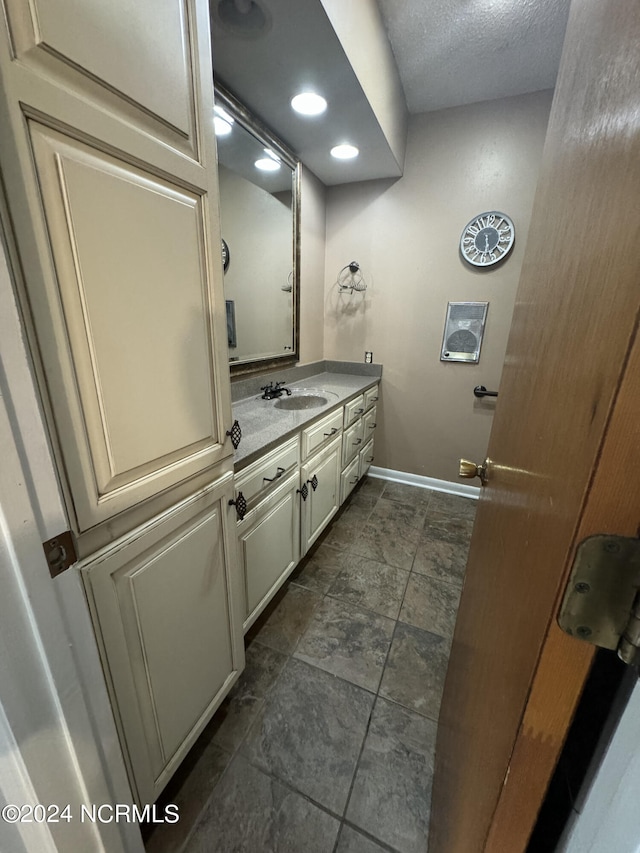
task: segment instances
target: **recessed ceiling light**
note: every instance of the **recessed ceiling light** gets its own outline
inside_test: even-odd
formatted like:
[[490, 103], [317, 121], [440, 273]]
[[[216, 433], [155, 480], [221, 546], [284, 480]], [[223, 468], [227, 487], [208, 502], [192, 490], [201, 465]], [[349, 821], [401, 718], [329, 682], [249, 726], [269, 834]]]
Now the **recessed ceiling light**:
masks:
[[359, 149], [353, 145], [347, 144], [341, 144], [332, 148], [330, 152], [331, 156], [337, 159], [351, 159], [357, 157], [359, 153]]
[[280, 163], [271, 157], [265, 157], [258, 160], [254, 162], [255, 167], [263, 171], [275, 171], [280, 169]]
[[291, 103], [292, 108], [297, 112], [306, 116], [316, 116], [324, 113], [327, 107], [327, 102], [325, 98], [313, 92], [302, 92], [292, 98]]

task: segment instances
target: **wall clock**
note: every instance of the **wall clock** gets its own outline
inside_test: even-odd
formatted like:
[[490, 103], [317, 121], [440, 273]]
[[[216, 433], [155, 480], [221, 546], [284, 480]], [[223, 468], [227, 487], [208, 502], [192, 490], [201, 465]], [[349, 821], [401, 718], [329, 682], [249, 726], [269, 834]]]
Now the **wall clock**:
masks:
[[460, 252], [465, 261], [476, 267], [489, 267], [502, 261], [509, 253], [513, 247], [515, 238], [515, 229], [512, 221], [506, 214], [496, 211], [489, 211], [479, 215], [470, 221], [463, 230], [460, 241]]
[[230, 261], [230, 254], [228, 246], [225, 240], [223, 239], [221, 240], [222, 248], [222, 254], [223, 270], [225, 274], [228, 269]]

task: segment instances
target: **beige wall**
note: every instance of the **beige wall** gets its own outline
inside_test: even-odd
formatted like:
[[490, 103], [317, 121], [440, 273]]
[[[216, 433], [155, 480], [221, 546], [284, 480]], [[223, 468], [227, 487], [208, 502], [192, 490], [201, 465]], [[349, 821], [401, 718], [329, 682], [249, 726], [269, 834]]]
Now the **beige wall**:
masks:
[[324, 185], [307, 169], [303, 168], [301, 194], [301, 260], [300, 283], [300, 365], [324, 359], [324, 302], [323, 293], [325, 274], [325, 237], [326, 191]]
[[[498, 388], [550, 108], [551, 93], [545, 92], [410, 117], [404, 177], [328, 188], [325, 294], [325, 358], [363, 361], [365, 349], [373, 351], [374, 361], [384, 364], [382, 404], [376, 436], [376, 464], [386, 468], [455, 481], [460, 456], [482, 461], [486, 451], [495, 403], [477, 401], [472, 392], [475, 385]], [[508, 260], [492, 271], [474, 271], [459, 258], [458, 247], [461, 231], [472, 217], [491, 208], [510, 214], [516, 229], [516, 244]], [[479, 365], [440, 363], [439, 358], [447, 301], [487, 301], [491, 302]], [[370, 286], [364, 296], [339, 296], [334, 282], [339, 269], [352, 260], [359, 261]]]

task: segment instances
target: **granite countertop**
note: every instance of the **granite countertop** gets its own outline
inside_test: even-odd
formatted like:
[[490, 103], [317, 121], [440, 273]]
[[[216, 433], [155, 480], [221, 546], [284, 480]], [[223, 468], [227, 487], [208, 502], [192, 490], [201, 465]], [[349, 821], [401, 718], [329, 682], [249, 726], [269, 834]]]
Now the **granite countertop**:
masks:
[[242, 469], [258, 456], [328, 413], [379, 382], [380, 376], [362, 375], [343, 373], [323, 372], [286, 385], [293, 391], [305, 389], [331, 392], [327, 403], [312, 409], [287, 411], [275, 407], [276, 400], [264, 400], [258, 395], [246, 398], [233, 403], [233, 417], [238, 420], [242, 431], [242, 438], [239, 446], [234, 455], [234, 462], [236, 470]]

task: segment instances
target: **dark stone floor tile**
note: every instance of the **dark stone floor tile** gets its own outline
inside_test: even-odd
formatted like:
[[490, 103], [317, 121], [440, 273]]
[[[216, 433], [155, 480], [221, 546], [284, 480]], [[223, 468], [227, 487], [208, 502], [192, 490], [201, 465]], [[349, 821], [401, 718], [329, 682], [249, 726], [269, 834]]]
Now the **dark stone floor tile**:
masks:
[[229, 752], [234, 752], [246, 734], [259, 711], [266, 695], [287, 660], [287, 656], [259, 643], [251, 643], [246, 652], [246, 667], [236, 684], [217, 712], [214, 719], [219, 724], [213, 740]]
[[352, 553], [393, 566], [407, 570], [411, 568], [420, 536], [420, 529], [387, 518], [381, 517], [374, 521], [370, 519], [364, 526], [360, 534], [355, 540], [350, 548]]
[[386, 500], [391, 500], [409, 504], [427, 506], [434, 492], [431, 490], [416, 486], [401, 483], [391, 482], [387, 482], [382, 496]]
[[343, 824], [338, 844], [336, 849], [336, 853], [384, 853], [389, 849], [381, 846], [346, 824]]
[[427, 516], [427, 503], [408, 503], [386, 499], [384, 493], [373, 510], [369, 519], [373, 524], [379, 519], [392, 521], [402, 525], [406, 525], [411, 527], [422, 528]]
[[216, 784], [231, 761], [232, 755], [211, 740], [211, 734], [216, 728], [213, 720], [205, 729], [172, 778], [158, 800], [159, 807], [168, 803], [175, 804], [178, 808], [180, 818], [177, 823], [155, 824], [145, 843], [146, 853], [174, 853], [181, 849], [207, 803]]
[[398, 621], [380, 688], [381, 695], [430, 718], [437, 721], [444, 686], [449, 652], [449, 640]]
[[290, 659], [267, 698], [264, 707], [241, 748], [241, 752], [251, 761], [337, 814], [343, 814], [374, 698], [369, 692], [299, 660]]
[[460, 585], [463, 583], [468, 555], [468, 544], [448, 542], [423, 534], [418, 546], [412, 568], [413, 572]]
[[294, 583], [322, 594], [326, 593], [333, 582], [345, 566], [346, 556], [345, 551], [323, 543], [316, 547], [305, 557], [300, 565], [292, 575], [291, 579]]
[[474, 499], [442, 492], [433, 491], [431, 499], [429, 503], [429, 514], [438, 512], [446, 514], [450, 518], [464, 519], [474, 521], [478, 505], [478, 501]]
[[433, 513], [429, 512], [424, 523], [423, 532], [423, 536], [437, 539], [468, 548], [470, 543], [473, 529], [473, 520], [464, 518], [453, 518], [446, 513], [440, 511]]
[[407, 587], [399, 619], [404, 622], [447, 638], [452, 638], [455, 625], [461, 590], [455, 585], [412, 572]]
[[354, 539], [361, 531], [368, 519], [371, 513], [371, 509], [354, 506], [349, 506], [335, 519], [331, 523], [323, 534], [322, 539], [322, 543], [344, 550], [350, 547]]
[[329, 589], [329, 595], [365, 608], [393, 619], [397, 619], [409, 576], [406, 570], [352, 554], [348, 554], [342, 570]]
[[322, 599], [321, 595], [313, 591], [290, 583], [284, 592], [250, 630], [247, 636], [251, 641], [256, 640], [260, 643], [278, 651], [288, 654], [292, 653], [309, 623], [315, 609]]
[[[348, 820], [402, 853], [424, 853], [427, 849], [432, 776], [437, 726], [434, 722], [391, 702], [378, 698], [372, 716], [346, 814]], [[366, 847], [354, 848], [366, 851]]]
[[186, 853], [302, 853], [332, 853], [339, 828], [339, 821], [281, 783], [249, 764], [242, 756], [238, 754], [220, 782], [186, 849]]
[[385, 487], [385, 481], [381, 479], [365, 476], [358, 485], [356, 485], [347, 502], [350, 506], [355, 506], [372, 509], [381, 495]]
[[394, 621], [327, 596], [316, 610], [309, 626], [297, 647], [294, 657], [307, 662], [375, 693], [379, 685], [394, 629]]

